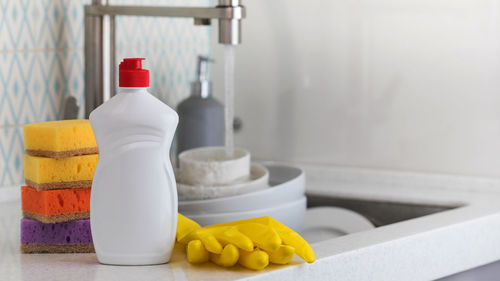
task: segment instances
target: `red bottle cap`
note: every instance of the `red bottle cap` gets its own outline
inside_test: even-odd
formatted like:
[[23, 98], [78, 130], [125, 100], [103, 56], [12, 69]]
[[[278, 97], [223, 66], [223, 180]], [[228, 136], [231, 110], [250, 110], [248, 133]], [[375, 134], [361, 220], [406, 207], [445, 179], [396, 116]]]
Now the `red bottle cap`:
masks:
[[143, 58], [125, 58], [119, 65], [119, 87], [149, 87], [149, 71], [145, 69], [142, 69], [142, 60], [146, 60]]

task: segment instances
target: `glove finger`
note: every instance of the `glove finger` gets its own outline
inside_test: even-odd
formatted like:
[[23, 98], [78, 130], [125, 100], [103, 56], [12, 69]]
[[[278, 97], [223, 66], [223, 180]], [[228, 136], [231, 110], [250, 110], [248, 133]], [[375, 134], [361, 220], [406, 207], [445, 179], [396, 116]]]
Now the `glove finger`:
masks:
[[190, 263], [203, 263], [208, 261], [209, 259], [209, 254], [200, 240], [193, 240], [188, 243], [187, 248], [187, 258]]
[[209, 252], [220, 254], [222, 251], [222, 245], [217, 240], [211, 233], [211, 232], [203, 230], [203, 228], [200, 229], [195, 231], [193, 231], [184, 237], [179, 241], [179, 243], [186, 244], [193, 240], [201, 240], [205, 247]]
[[261, 270], [265, 268], [269, 263], [269, 256], [267, 253], [256, 248], [255, 250], [250, 252], [242, 250], [240, 250], [240, 255], [238, 263], [243, 266], [250, 269], [255, 270]]
[[223, 249], [221, 254], [216, 254], [210, 253], [210, 260], [214, 263], [220, 266], [229, 267], [235, 265], [239, 258], [239, 252], [237, 247], [231, 244], [227, 244]]
[[278, 264], [288, 264], [292, 259], [295, 253], [295, 249], [291, 246], [287, 245], [281, 245], [278, 250], [271, 252], [267, 252], [269, 256], [269, 260], [271, 263]]
[[225, 228], [220, 231], [214, 233], [214, 236], [221, 242], [227, 244], [232, 244], [241, 249], [248, 251], [252, 251], [254, 247], [252, 240], [240, 232], [236, 229], [232, 227], [227, 227], [229, 228]]
[[246, 224], [237, 225], [236, 227], [241, 233], [245, 235], [253, 241], [256, 246], [266, 251], [273, 252], [279, 249], [282, 242], [281, 238], [276, 231], [269, 226], [257, 223], [244, 223]]
[[204, 245], [207, 250], [208, 251], [212, 253], [219, 254], [223, 251], [222, 245], [217, 240], [212, 234], [204, 234], [199, 236], [201, 241]]
[[299, 234], [294, 231], [278, 221], [268, 216], [269, 220], [269, 225], [275, 229], [280, 236], [284, 244], [291, 246], [295, 249], [296, 254], [307, 262], [310, 263], [314, 262], [316, 258], [313, 250], [306, 240], [302, 238]]

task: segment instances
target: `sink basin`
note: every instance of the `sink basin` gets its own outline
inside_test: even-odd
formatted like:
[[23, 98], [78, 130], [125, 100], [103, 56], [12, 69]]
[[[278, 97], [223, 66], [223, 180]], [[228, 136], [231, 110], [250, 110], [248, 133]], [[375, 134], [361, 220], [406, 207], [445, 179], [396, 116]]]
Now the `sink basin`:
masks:
[[407, 220], [458, 208], [460, 205], [457, 206], [433, 205], [379, 201], [373, 201], [350, 198], [342, 198], [329, 195], [324, 195], [311, 193], [307, 193], [307, 208], [318, 207], [326, 207], [328, 206], [346, 208], [362, 215], [368, 219], [377, 227]]

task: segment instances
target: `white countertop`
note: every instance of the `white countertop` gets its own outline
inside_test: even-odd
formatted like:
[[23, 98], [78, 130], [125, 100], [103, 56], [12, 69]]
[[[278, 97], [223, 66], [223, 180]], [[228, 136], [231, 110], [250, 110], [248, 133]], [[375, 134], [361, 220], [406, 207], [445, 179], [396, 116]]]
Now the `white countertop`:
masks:
[[500, 180], [398, 172], [390, 172], [347, 168], [312, 166], [305, 166], [308, 183], [308, 192], [315, 194], [329, 194], [337, 197], [439, 205], [461, 205], [462, 207], [345, 236], [312, 245], [318, 260], [312, 264], [306, 264], [297, 258], [288, 266], [272, 265], [259, 273], [236, 266], [230, 269], [224, 269], [208, 263], [196, 267], [186, 262], [182, 249], [176, 249], [170, 264], [153, 266], [109, 266], [99, 264], [94, 254], [19, 254], [19, 221], [21, 217], [18, 188], [0, 187], [0, 280], [126, 280], [235, 280], [239, 279], [266, 280], [427, 280], [434, 279], [489, 263], [500, 259]]

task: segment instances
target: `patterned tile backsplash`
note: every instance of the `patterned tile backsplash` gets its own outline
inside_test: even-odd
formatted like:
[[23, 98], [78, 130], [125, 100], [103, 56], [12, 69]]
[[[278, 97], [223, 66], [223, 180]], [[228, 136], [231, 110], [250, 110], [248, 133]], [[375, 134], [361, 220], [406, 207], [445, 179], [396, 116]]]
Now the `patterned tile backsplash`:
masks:
[[[77, 97], [81, 109], [83, 105], [84, 81], [83, 33], [83, 6], [91, 0], [5, 0], [0, 2], [0, 186], [17, 185], [23, 183], [23, 124], [58, 119], [62, 116], [64, 98], [70, 95]], [[210, 54], [210, 30], [206, 27], [194, 26], [192, 20], [137, 17], [117, 17], [117, 62], [124, 57], [147, 57], [145, 65], [150, 70], [151, 92], [170, 106], [174, 106], [183, 98], [189, 94], [190, 82], [194, 79], [197, 54]], [[109, 0], [110, 4], [143, 5], [189, 5], [204, 6], [209, 5], [210, 0]]]

